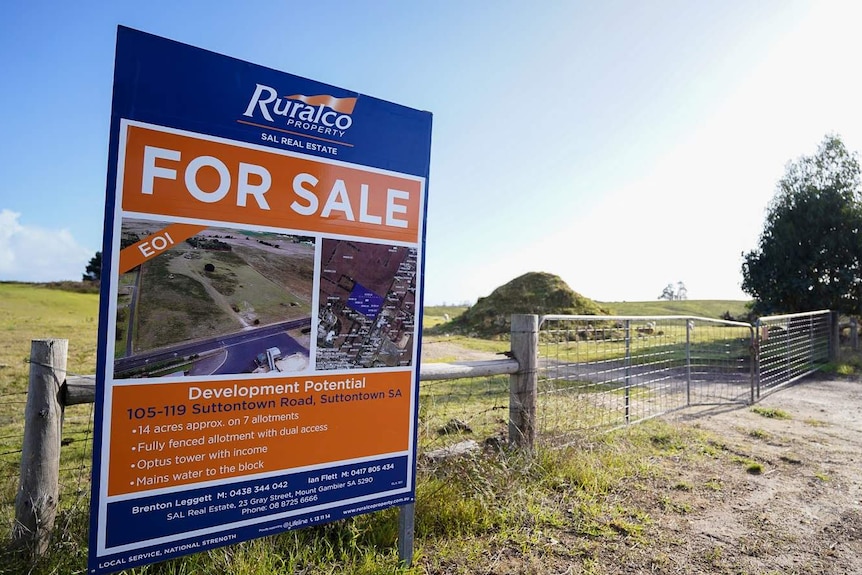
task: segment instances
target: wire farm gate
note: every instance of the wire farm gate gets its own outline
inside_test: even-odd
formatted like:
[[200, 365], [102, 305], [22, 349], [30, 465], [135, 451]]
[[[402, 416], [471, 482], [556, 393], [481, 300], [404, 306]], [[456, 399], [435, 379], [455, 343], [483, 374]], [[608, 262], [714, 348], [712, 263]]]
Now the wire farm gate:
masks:
[[761, 395], [778, 389], [811, 373], [820, 365], [828, 361], [838, 343], [836, 321], [830, 321], [831, 315], [828, 311], [815, 313], [772, 316], [759, 319], [756, 324], [757, 346], [758, 356], [755, 393], [758, 399]]
[[612, 428], [644, 420], [694, 405], [747, 404], [814, 371], [830, 360], [831, 314], [827, 311], [762, 318], [755, 324], [686, 316], [543, 316], [540, 323], [537, 392], [537, 430], [545, 440], [564, 439], [574, 431], [591, 428]]
[[[511, 358], [421, 365], [419, 449], [421, 457], [456, 446], [466, 436], [530, 449], [536, 441], [551, 445], [569, 442], [580, 429], [608, 429], [652, 418], [693, 405], [748, 404], [809, 374], [835, 357], [838, 348], [837, 325], [829, 311], [760, 318], [756, 325], [686, 316], [512, 316]], [[16, 525], [30, 525], [30, 519], [45, 519], [31, 504], [12, 507], [13, 500], [28, 502], [30, 489], [52, 491], [45, 501], [56, 511], [59, 491], [65, 506], [82, 504], [87, 495], [92, 414], [91, 405], [95, 397], [93, 376], [65, 376], [65, 359], [55, 374], [56, 362], [31, 354], [30, 375], [23, 451], [17, 435], [7, 437], [0, 472], [0, 514]], [[57, 403], [59, 417], [45, 418], [41, 414], [53, 412], [53, 403], [44, 408], [34, 398], [34, 382], [51, 383], [38, 398]], [[51, 529], [53, 519], [38, 524], [40, 534]], [[12, 476], [20, 455], [20, 479]], [[57, 428], [51, 433], [41, 433], [48, 423]]]

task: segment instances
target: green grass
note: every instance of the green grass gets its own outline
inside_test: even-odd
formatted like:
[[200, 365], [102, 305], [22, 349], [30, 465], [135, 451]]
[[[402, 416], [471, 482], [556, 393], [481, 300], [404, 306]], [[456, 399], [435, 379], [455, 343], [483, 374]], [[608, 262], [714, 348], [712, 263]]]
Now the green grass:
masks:
[[624, 358], [628, 351], [635, 366], [642, 361], [648, 364], [660, 356], [662, 362], [669, 366], [683, 366], [689, 356], [695, 363], [739, 365], [750, 360], [750, 332], [749, 328], [708, 324], [696, 325], [694, 330], [687, 331], [683, 320], [674, 323], [662, 321], [651, 335], [637, 334], [636, 329], [631, 329], [629, 341], [625, 341], [625, 330], [613, 328], [611, 337], [583, 340], [578, 334], [583, 331], [582, 326], [563, 329], [552, 326], [539, 334], [540, 353], [564, 361], [590, 362]]
[[767, 418], [774, 419], [791, 419], [791, 414], [779, 409], [756, 406], [751, 408], [751, 411], [757, 414]]
[[[194, 253], [202, 257], [195, 259], [188, 259], [184, 257], [175, 257], [170, 262], [169, 269], [176, 275], [184, 275], [206, 286], [208, 284], [221, 296], [228, 305], [250, 318], [256, 317], [264, 324], [310, 315], [311, 291], [312, 284], [309, 280], [303, 293], [292, 293], [286, 290], [283, 285], [263, 275], [255, 268], [249, 265], [239, 254], [240, 250], [236, 252], [218, 251]], [[203, 267], [211, 263], [215, 268], [213, 272], [204, 272]], [[249, 258], [255, 255], [253, 250], [245, 250]], [[277, 267], [270, 262], [267, 270]], [[216, 296], [210, 292], [210, 297]]]
[[64, 338], [70, 340], [68, 370], [80, 373], [93, 373], [95, 366], [95, 357], [99, 296], [95, 293], [79, 293], [50, 289], [37, 284], [25, 284], [0, 282], [0, 367], [0, 377], [7, 382], [10, 375], [20, 383], [18, 377], [22, 376], [26, 379], [28, 368], [24, 362], [29, 356], [30, 340], [45, 338]]
[[[749, 356], [749, 339], [729, 330], [710, 330], [708, 335], [699, 334], [693, 337], [687, 346], [684, 333], [667, 332], [660, 336], [649, 339], [637, 340], [630, 346], [630, 355], [635, 365], [642, 357], [649, 361], [660, 353], [663, 361], [683, 365], [688, 356], [706, 363], [743, 359]], [[618, 342], [601, 342], [597, 345], [587, 346], [577, 342], [558, 346], [562, 350], [578, 348], [583, 356], [582, 361], [594, 361], [602, 359], [610, 359], [625, 356], [625, 348]]]
[[[12, 504], [18, 485], [23, 418], [29, 375], [30, 340], [52, 338], [68, 339], [67, 374], [90, 374], [95, 373], [99, 294], [50, 289], [42, 285], [11, 283], [0, 283], [0, 391], [4, 400], [0, 407], [0, 512], [4, 525], [12, 525]], [[60, 525], [63, 530], [63, 522], [89, 489], [91, 418], [92, 405], [67, 407], [64, 418], [61, 458], [62, 511]]]
[[747, 302], [742, 300], [686, 300], [678, 301], [656, 300], [654, 301], [630, 302], [616, 302], [600, 303], [602, 307], [608, 309], [613, 315], [645, 316], [652, 315], [687, 315], [719, 319], [728, 311], [735, 318], [742, 318], [748, 313]]
[[[621, 493], [635, 484], [648, 483], [678, 494], [679, 479], [665, 474], [658, 463], [665, 459], [675, 467], [681, 459], [699, 459], [704, 434], [653, 420], [643, 425], [605, 434], [583, 434], [578, 445], [560, 449], [538, 448], [534, 454], [497, 449], [439, 464], [421, 463], [418, 470], [414, 568], [399, 568], [397, 553], [397, 511], [392, 509], [251, 541], [123, 572], [138, 575], [238, 574], [261, 575], [315, 574], [472, 573], [488, 556], [489, 550], [502, 543], [538, 560], [549, 539], [572, 536], [586, 543], [604, 541], [629, 545], [647, 545], [654, 522], [651, 510]], [[61, 512], [61, 527], [47, 557], [35, 563], [5, 547], [0, 556], [0, 572], [42, 574], [83, 572], [86, 546], [86, 508]], [[670, 496], [658, 501], [664, 510], [680, 514], [689, 513], [689, 507]], [[574, 552], [570, 560], [584, 559]]]
[[749, 474], [755, 475], [759, 475], [763, 473], [764, 469], [763, 465], [761, 463], [752, 461], [753, 462], [747, 462], [745, 466], [746, 470]]
[[[439, 325], [456, 318], [467, 310], [469, 306], [427, 306], [423, 309], [422, 328], [425, 329]], [[447, 315], [449, 319], [446, 319]]]
[[[723, 489], [719, 479], [693, 485], [682, 480], [675, 471], [684, 463], [727, 457], [705, 433], [655, 420], [607, 433], [579, 432], [576, 444], [556, 449], [540, 444], [532, 455], [489, 446], [474, 456], [438, 464], [421, 460], [417, 473], [415, 568], [400, 568], [396, 552], [397, 510], [389, 510], [255, 540], [128, 571], [136, 575], [187, 575], [196, 574], [283, 575], [298, 573], [362, 575], [497, 572], [563, 573], [547, 564], [552, 559], [589, 573], [596, 565], [594, 551], [604, 542], [627, 546], [649, 545], [656, 510], [684, 514], [690, 510], [679, 498], [687, 491]], [[8, 398], [26, 390], [29, 340], [40, 336], [66, 337], [70, 340], [69, 371], [88, 375], [94, 371], [99, 296], [0, 283], [0, 383]], [[88, 515], [89, 431], [90, 405], [67, 409], [63, 451], [61, 509], [49, 555], [36, 563], [11, 551], [6, 533], [0, 546], [0, 573], [28, 573], [35, 575], [85, 572]], [[420, 416], [420, 452], [467, 438], [479, 441], [504, 436], [508, 417], [507, 376], [466, 381], [428, 382], [421, 387]], [[3, 520], [11, 525], [11, 504], [17, 484], [17, 460], [14, 455], [4, 462], [2, 490]], [[22, 405], [7, 401], [1, 408], [3, 437], [20, 434]], [[494, 352], [508, 351], [508, 343], [455, 337], [451, 340], [464, 348]], [[466, 419], [472, 430], [443, 435], [437, 431], [453, 418]], [[507, 571], [491, 559], [501, 550], [514, 553], [520, 562]], [[668, 490], [672, 495], [658, 496], [658, 508], [646, 505], [643, 494], [654, 488]], [[702, 335], [696, 346], [722, 341], [723, 337]], [[455, 311], [426, 310], [426, 319]], [[637, 485], [650, 485], [637, 497], [631, 497]], [[547, 542], [565, 538], [566, 547]], [[648, 313], [643, 310], [624, 312], [633, 316]], [[223, 282], [240, 281], [225, 274]]]
[[[507, 429], [509, 386], [509, 379], [507, 375], [492, 377], [424, 382], [420, 387], [420, 418], [419, 438], [420, 446], [426, 449], [438, 448], [466, 439], [488, 437], [506, 433]], [[467, 432], [447, 433], [441, 432], [453, 419], [468, 424], [471, 431]]]
[[226, 308], [217, 306], [203, 284], [188, 276], [177, 274], [170, 278], [171, 254], [165, 254], [151, 260], [142, 266], [142, 286], [138, 297], [136, 337], [133, 352], [138, 352], [153, 349], [171, 344], [240, 330], [242, 326]]
[[804, 423], [810, 426], [815, 427], [827, 427], [829, 424], [820, 420], [819, 420], [812, 418], [808, 418], [804, 420]]
[[[137, 306], [136, 325], [129, 327], [127, 318], [117, 317], [123, 321], [118, 331], [134, 330], [134, 353], [175, 343], [237, 331], [249, 326], [309, 317], [311, 312], [313, 277], [313, 247], [282, 241], [284, 248], [274, 251], [241, 245], [231, 251], [195, 249], [185, 242], [142, 265], [142, 283]], [[118, 298], [118, 308], [130, 298], [121, 294]]]
[[831, 362], [820, 369], [826, 373], [831, 373], [844, 376], [852, 376], [862, 373], [862, 352], [842, 349], [839, 357], [837, 361]]
[[[423, 336], [423, 341], [428, 342], [447, 342], [455, 344], [459, 347], [469, 350], [493, 353], [502, 353], [510, 350], [510, 344], [508, 341], [488, 340], [463, 336]], [[434, 361], [449, 362], [456, 361], [460, 358], [454, 357]]]
[[[91, 374], [95, 372], [98, 314], [98, 295], [91, 293], [77, 293], [51, 289], [36, 285], [9, 283], [0, 283], [0, 392], [5, 396], [23, 393], [27, 388], [31, 339], [60, 338], [69, 340], [67, 371], [74, 374]], [[0, 415], [9, 415], [8, 406], [4, 405], [0, 407]]]
[[[612, 315], [640, 316], [663, 315], [681, 315], [702, 317], [718, 319], [728, 312], [735, 318], [743, 318], [747, 313], [747, 302], [742, 300], [692, 300], [674, 301], [657, 300], [637, 302], [597, 302], [603, 309], [607, 309]], [[426, 306], [423, 311], [423, 330], [444, 323], [446, 314], [452, 320], [466, 311], [470, 306], [456, 306]]]

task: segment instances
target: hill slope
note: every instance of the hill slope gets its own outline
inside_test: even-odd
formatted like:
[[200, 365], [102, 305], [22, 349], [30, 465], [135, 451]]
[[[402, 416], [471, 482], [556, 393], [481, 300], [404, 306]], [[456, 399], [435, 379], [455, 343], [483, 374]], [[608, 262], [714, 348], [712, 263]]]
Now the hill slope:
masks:
[[749, 302], [742, 300], [684, 300], [680, 301], [654, 300], [643, 302], [609, 302], [600, 304], [609, 310], [613, 315], [691, 315], [718, 319], [731, 317], [739, 321], [748, 321], [747, 317], [750, 311], [747, 306]]
[[559, 276], [542, 272], [529, 272], [496, 289], [488, 296], [479, 299], [476, 304], [451, 321], [432, 328], [429, 333], [458, 333], [482, 338], [493, 339], [508, 335], [511, 330], [511, 314], [540, 314], [596, 315], [607, 314], [597, 303], [575, 292]]

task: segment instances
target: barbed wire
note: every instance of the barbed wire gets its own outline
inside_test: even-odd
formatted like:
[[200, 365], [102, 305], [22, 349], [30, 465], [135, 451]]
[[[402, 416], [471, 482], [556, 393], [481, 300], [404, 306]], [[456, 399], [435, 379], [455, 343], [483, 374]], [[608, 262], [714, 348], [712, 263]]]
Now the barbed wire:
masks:
[[32, 360], [31, 358], [24, 358], [22, 362], [29, 364], [37, 365], [44, 368], [49, 369], [56, 371], [61, 371], [65, 372], [67, 376], [80, 377], [85, 377], [87, 374], [79, 374], [71, 371], [66, 368], [62, 369], [56, 366]]

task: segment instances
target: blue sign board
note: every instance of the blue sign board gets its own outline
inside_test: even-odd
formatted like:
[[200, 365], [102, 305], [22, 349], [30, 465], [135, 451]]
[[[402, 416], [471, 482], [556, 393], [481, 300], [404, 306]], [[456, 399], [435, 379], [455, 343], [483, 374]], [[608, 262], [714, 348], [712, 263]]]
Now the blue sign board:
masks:
[[98, 356], [89, 564], [89, 574], [108, 573], [241, 541], [414, 502], [418, 389], [426, 209], [431, 137], [431, 114], [122, 27], [118, 29], [108, 169]]

